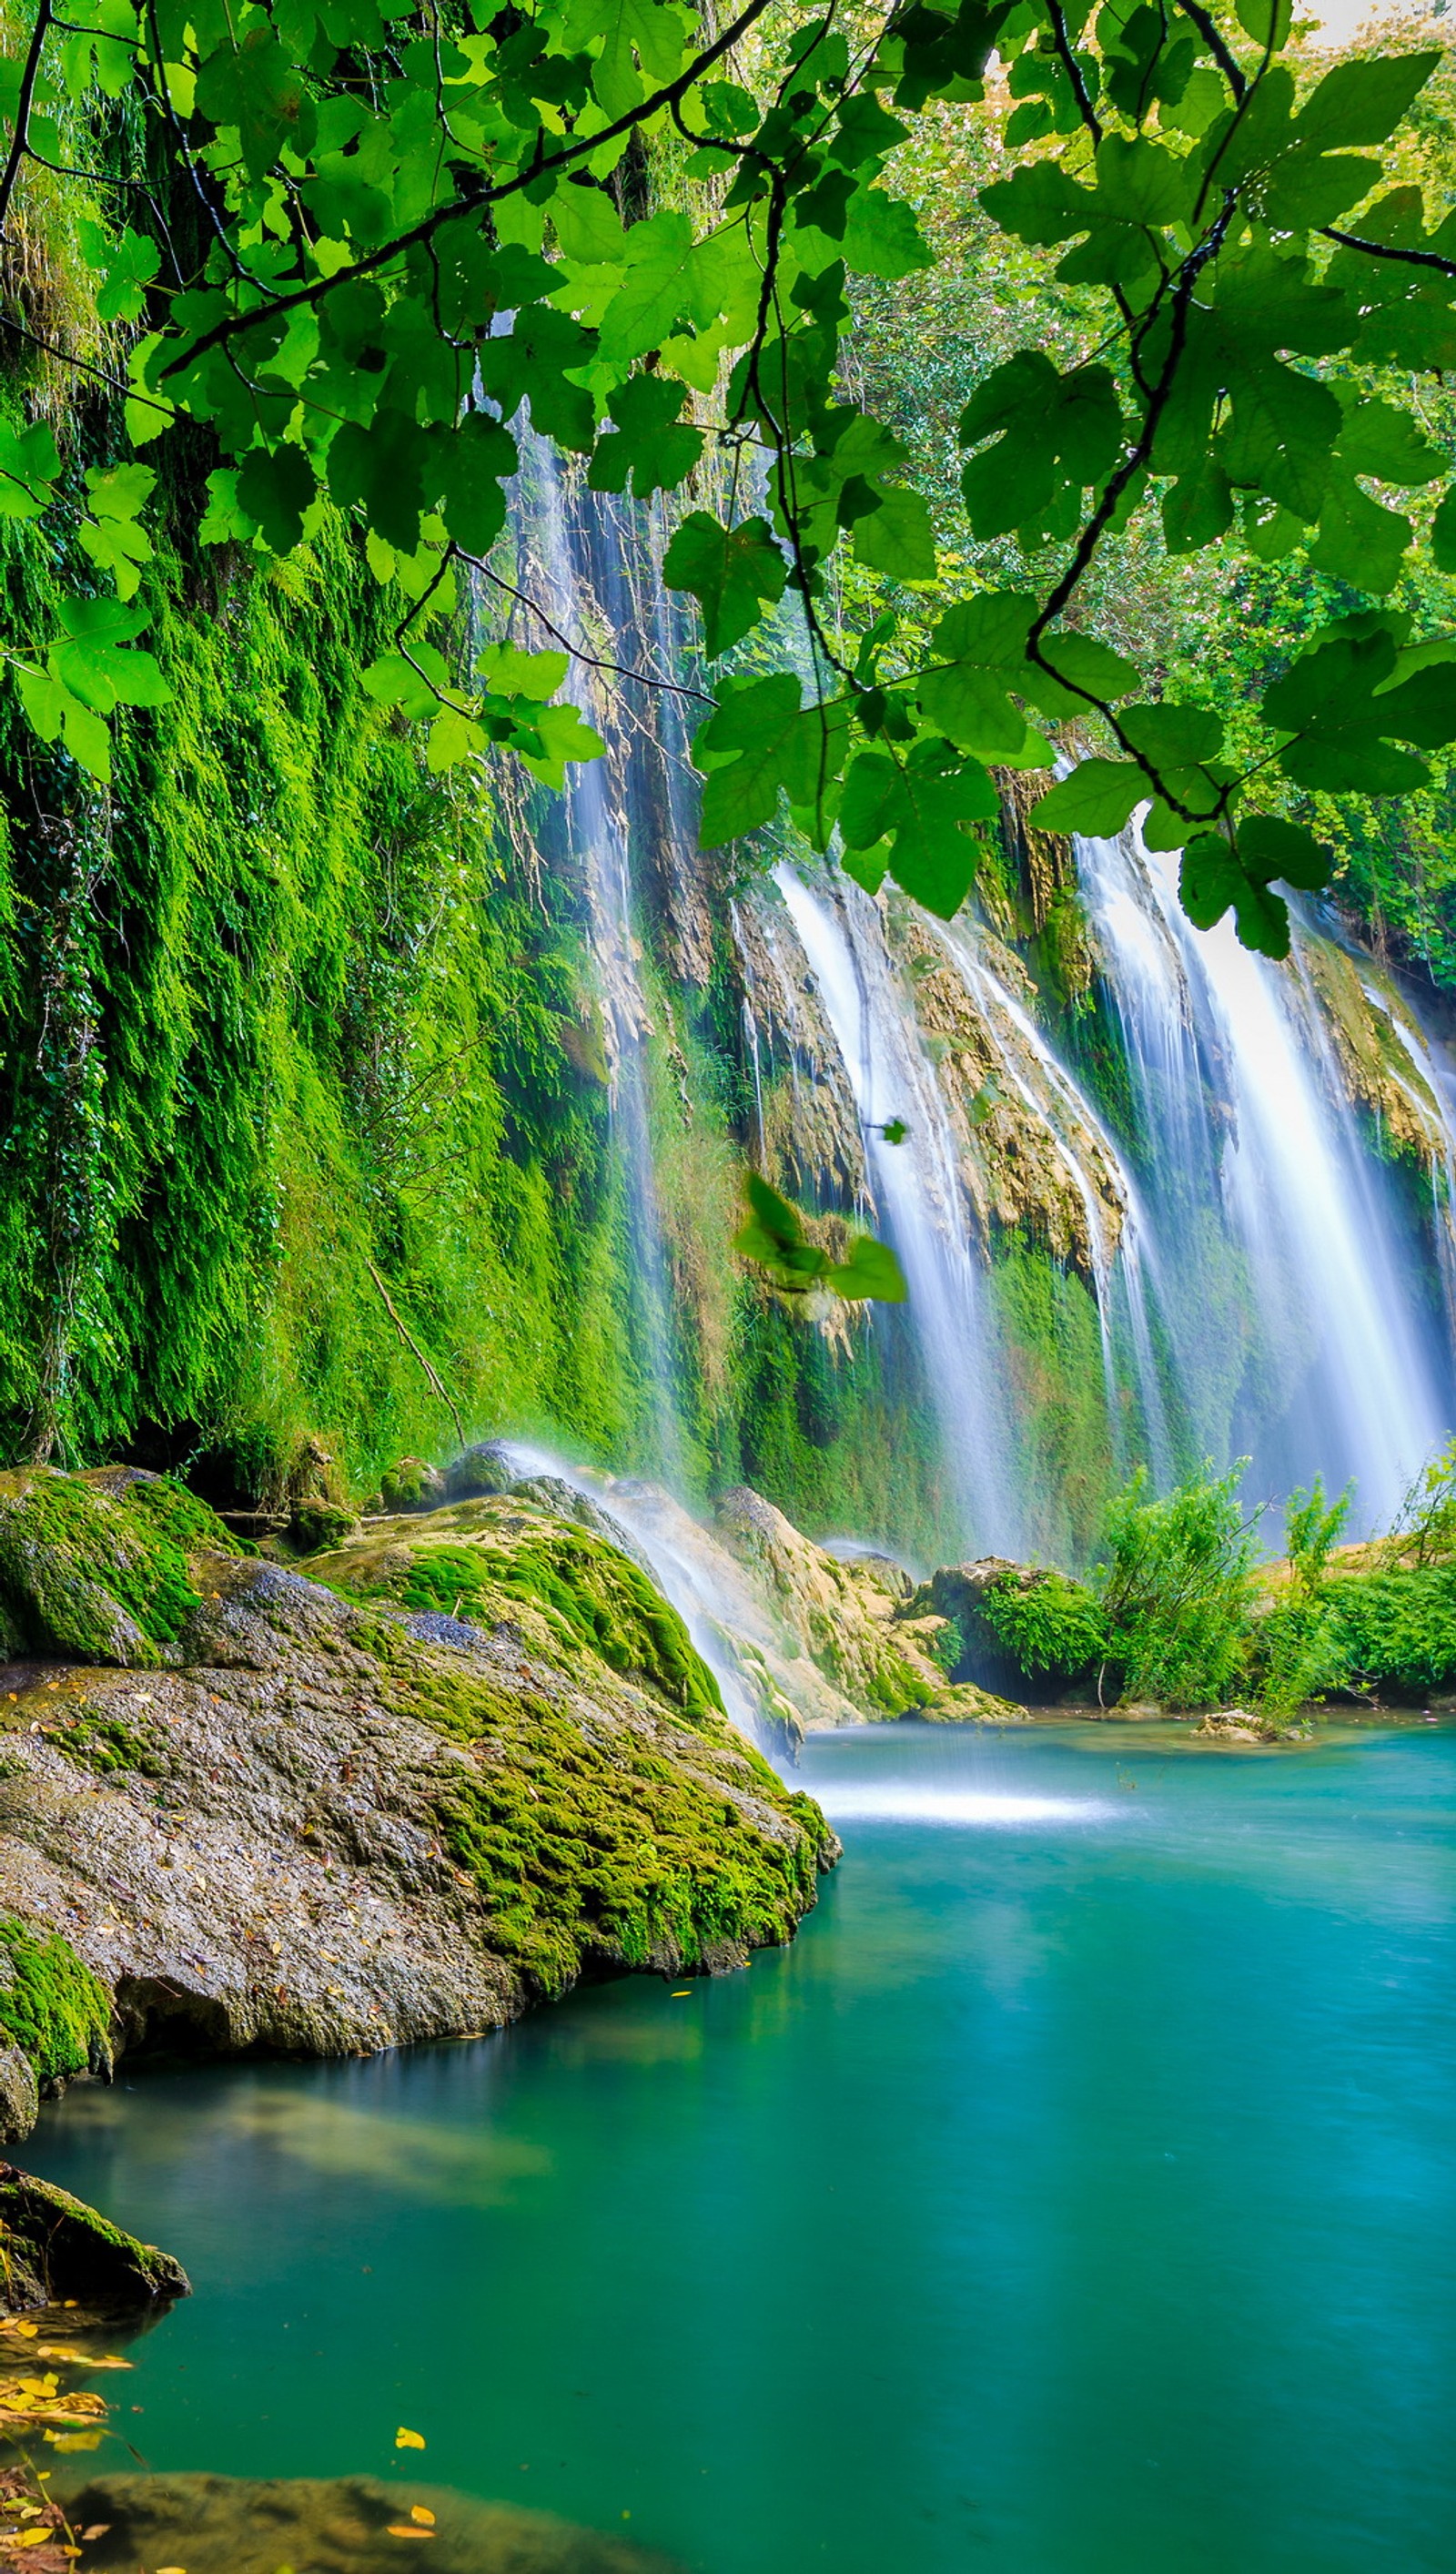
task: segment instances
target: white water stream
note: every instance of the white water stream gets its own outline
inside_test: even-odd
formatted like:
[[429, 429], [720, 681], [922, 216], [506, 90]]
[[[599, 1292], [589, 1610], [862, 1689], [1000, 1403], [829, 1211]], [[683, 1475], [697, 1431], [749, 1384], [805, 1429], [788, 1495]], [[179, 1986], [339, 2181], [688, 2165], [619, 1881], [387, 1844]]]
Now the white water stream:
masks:
[[1157, 1267], [1180, 1393], [1211, 1446], [1216, 1426], [1197, 1417], [1208, 1313], [1200, 1310], [1196, 1219], [1217, 1209], [1241, 1258], [1255, 1341], [1231, 1426], [1233, 1443], [1250, 1448], [1267, 1489], [1283, 1492], [1319, 1471], [1333, 1490], [1355, 1479], [1357, 1525], [1382, 1526], [1449, 1427], [1449, 1368], [1421, 1299], [1390, 1198], [1341, 1093], [1320, 1011], [1297, 960], [1282, 968], [1240, 947], [1230, 919], [1201, 934], [1178, 904], [1172, 861], [1149, 856], [1134, 829], [1115, 840], [1078, 843], [1080, 877], [1104, 955], [1143, 1123]]

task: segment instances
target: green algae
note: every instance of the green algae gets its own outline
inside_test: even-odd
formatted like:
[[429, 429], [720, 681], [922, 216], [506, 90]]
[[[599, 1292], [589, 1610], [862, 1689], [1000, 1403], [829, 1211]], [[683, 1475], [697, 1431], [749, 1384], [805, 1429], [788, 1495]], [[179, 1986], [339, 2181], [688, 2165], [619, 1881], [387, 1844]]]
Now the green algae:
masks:
[[59, 1933], [39, 1934], [14, 1919], [0, 1920], [0, 2028], [8, 2041], [23, 2050], [41, 2082], [60, 2080], [83, 2070], [110, 2070], [109, 2020], [111, 2003], [105, 1987]]

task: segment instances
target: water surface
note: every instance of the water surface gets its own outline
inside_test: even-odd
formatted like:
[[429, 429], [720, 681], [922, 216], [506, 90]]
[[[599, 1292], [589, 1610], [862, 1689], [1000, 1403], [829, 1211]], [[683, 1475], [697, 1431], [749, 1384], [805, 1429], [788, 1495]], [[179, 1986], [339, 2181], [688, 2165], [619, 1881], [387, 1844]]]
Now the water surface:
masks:
[[[1456, 1732], [1370, 1735], [1276, 1755], [1196, 1751], [1159, 1730], [1090, 1726], [990, 1736], [902, 1726], [814, 1740], [803, 1773], [838, 1824], [848, 1856], [795, 1945], [689, 1993], [639, 1978], [590, 1990], [496, 2038], [350, 2063], [143, 2075], [48, 2110], [27, 2158], [184, 2259], [198, 2293], [136, 2347], [122, 2426], [151, 2465], [260, 2475], [411, 2474], [641, 2538], [705, 2574], [956, 2574], [982, 2563], [1015, 2574], [1424, 2574], [1456, 2564]], [[395, 2453], [398, 2424], [426, 2435], [424, 2455]]]

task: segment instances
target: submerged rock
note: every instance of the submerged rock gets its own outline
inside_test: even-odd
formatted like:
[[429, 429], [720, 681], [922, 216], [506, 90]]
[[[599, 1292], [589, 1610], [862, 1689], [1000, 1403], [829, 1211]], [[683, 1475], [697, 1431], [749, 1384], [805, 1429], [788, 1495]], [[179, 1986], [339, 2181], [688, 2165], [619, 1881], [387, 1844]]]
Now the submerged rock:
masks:
[[476, 2500], [445, 2489], [364, 2477], [255, 2481], [209, 2474], [131, 2475], [97, 2478], [67, 2502], [68, 2518], [78, 2528], [102, 2527], [79, 2561], [86, 2574], [134, 2574], [137, 2566], [184, 2565], [188, 2574], [276, 2574], [283, 2565], [316, 2574], [378, 2574], [401, 2565], [403, 2537], [427, 2541], [431, 2574], [675, 2574], [669, 2560], [616, 2535], [608, 2536], [538, 2513]]
[[[241, 1552], [209, 1511], [170, 1484], [52, 1475], [0, 1478], [0, 1598], [29, 1651], [0, 1684], [0, 1945], [31, 1979], [0, 2020], [44, 2086], [109, 2066], [109, 2050], [352, 2052], [493, 2027], [586, 1972], [724, 1967], [792, 1932], [838, 1847], [813, 1804], [790, 1793], [724, 1717], [716, 1683], [644, 1571], [600, 1536], [508, 1498], [372, 1525], [356, 1543], [310, 1562], [319, 1580]], [[6, 2093], [12, 2135], [34, 2110], [20, 2077]]]
[[48, 2303], [74, 2300], [109, 2309], [135, 2309], [168, 2302], [191, 2292], [186, 2273], [173, 2257], [129, 2235], [62, 2188], [0, 2161], [0, 2311], [19, 2314]]

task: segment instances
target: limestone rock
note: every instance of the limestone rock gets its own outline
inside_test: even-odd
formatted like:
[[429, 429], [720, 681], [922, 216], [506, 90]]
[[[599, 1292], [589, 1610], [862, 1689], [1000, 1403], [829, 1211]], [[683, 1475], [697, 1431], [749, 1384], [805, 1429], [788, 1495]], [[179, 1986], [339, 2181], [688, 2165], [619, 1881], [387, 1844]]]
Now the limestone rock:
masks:
[[17, 2044], [0, 2047], [0, 2141], [9, 2142], [25, 2138], [34, 2127], [39, 2107], [39, 2085], [35, 2069], [23, 2048]]

